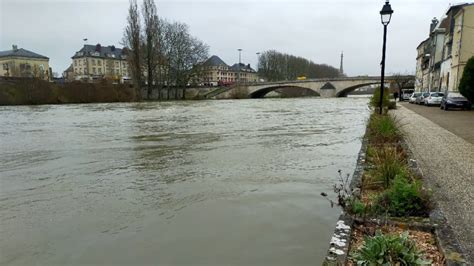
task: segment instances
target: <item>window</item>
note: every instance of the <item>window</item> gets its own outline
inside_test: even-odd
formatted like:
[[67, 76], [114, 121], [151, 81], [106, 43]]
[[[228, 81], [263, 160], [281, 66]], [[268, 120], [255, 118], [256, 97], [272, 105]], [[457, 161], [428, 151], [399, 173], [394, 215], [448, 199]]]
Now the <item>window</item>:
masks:
[[92, 65], [96, 65], [96, 63], [95, 59], [92, 59]]
[[102, 61], [101, 60], [97, 60], [98, 65], [101, 66], [102, 65]]
[[77, 66], [77, 60], [74, 60], [74, 66]]
[[96, 68], [94, 66], [92, 69], [93, 74], [96, 74]]
[[25, 71], [30, 71], [31, 69], [31, 65], [30, 65], [26, 63], [27, 64], [20, 64], [20, 69], [22, 72]]
[[8, 63], [4, 63], [6, 64], [3, 64], [3, 70], [9, 70]]
[[100, 68], [98, 68], [98, 74], [102, 74], [102, 69]]

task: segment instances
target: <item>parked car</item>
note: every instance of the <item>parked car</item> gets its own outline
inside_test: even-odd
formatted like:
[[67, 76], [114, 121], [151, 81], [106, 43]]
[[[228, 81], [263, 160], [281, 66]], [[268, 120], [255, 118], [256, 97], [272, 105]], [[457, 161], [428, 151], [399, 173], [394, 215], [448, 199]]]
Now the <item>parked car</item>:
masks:
[[422, 93], [416, 98], [415, 103], [418, 104], [424, 104], [424, 98], [429, 96], [430, 93], [428, 92], [424, 92]]
[[446, 112], [448, 109], [455, 108], [460, 108], [464, 110], [464, 109], [471, 110], [472, 104], [471, 102], [470, 102], [463, 96], [458, 92], [447, 92], [441, 101], [440, 108], [445, 110]]
[[425, 106], [440, 105], [441, 103], [441, 101], [444, 95], [444, 93], [438, 92], [430, 92], [430, 94], [428, 97], [424, 98], [424, 102]]
[[414, 92], [414, 89], [402, 89], [401, 92], [402, 94], [400, 96], [399, 101], [402, 101], [409, 100], [411, 96]]
[[418, 98], [421, 94], [420, 92], [416, 92], [412, 94], [409, 99], [409, 103], [415, 103], [417, 96]]

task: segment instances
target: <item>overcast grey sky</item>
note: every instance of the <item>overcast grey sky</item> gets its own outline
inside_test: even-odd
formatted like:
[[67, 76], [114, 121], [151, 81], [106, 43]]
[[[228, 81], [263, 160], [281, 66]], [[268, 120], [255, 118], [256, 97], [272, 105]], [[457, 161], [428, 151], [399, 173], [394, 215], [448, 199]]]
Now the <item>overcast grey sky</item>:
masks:
[[[272, 49], [307, 58], [317, 63], [325, 63], [339, 68], [340, 52], [344, 51], [344, 70], [349, 75], [379, 75], [383, 28], [380, 22], [379, 12], [384, 3], [382, 0], [204, 0], [156, 0], [159, 16], [169, 19], [187, 23], [190, 27], [192, 34], [210, 45], [210, 55], [217, 54], [229, 65], [238, 61], [237, 48], [243, 48], [242, 61], [255, 66], [257, 59], [256, 52]], [[0, 50], [10, 50], [13, 44], [49, 57], [53, 72], [61, 73], [71, 62], [71, 56], [84, 45], [82, 38], [88, 38], [88, 44], [116, 45], [120, 46], [127, 14], [128, 0], [0, 0]], [[431, 19], [443, 15], [451, 2], [444, 0], [391, 0], [394, 13], [388, 30], [387, 63], [386, 71], [390, 73], [401, 72], [414, 72], [415, 66], [416, 46], [427, 36]]]

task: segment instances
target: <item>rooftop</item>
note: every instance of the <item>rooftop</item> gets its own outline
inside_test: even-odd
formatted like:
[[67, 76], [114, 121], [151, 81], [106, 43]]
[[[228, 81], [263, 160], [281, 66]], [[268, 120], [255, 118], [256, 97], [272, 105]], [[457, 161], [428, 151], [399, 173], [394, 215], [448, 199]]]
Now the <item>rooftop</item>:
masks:
[[[250, 67], [250, 64], [246, 65], [242, 63], [240, 63], [240, 70], [246, 72], [256, 72], [255, 70]], [[239, 69], [239, 63], [235, 63], [237, 64], [232, 65], [229, 69], [234, 71], [238, 71]]]
[[215, 55], [213, 55], [207, 60], [203, 63], [203, 66], [228, 66], [222, 59]]
[[45, 59], [49, 59], [48, 57], [41, 55], [25, 49], [21, 48], [18, 49], [16, 45], [13, 45], [12, 50], [2, 51], [0, 51], [0, 57], [15, 57], [34, 58]]
[[[458, 4], [453, 4], [448, 7], [448, 9], [445, 14], [448, 15], [451, 11], [452, 9], [458, 9], [463, 7], [468, 6], [474, 5], [474, 3], [456, 3]], [[458, 10], [454, 10], [456, 11]]]
[[116, 47], [112, 45], [106, 46], [102, 46], [99, 44], [95, 45], [85, 45], [77, 52], [75, 54], [72, 58], [78, 58], [86, 56], [95, 57], [102, 57], [104, 58], [109, 57], [120, 59], [125, 59], [125, 49], [117, 48]]

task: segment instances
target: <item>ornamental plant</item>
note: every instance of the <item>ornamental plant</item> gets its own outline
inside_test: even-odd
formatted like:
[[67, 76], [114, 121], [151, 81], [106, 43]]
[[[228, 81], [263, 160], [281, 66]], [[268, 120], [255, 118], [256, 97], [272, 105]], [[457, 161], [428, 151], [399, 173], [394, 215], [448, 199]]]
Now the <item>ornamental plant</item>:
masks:
[[409, 238], [408, 231], [400, 235], [389, 235], [383, 234], [379, 231], [377, 231], [374, 237], [364, 237], [364, 244], [352, 254], [352, 259], [359, 265], [430, 265], [431, 262], [426, 260], [423, 253], [416, 248], [416, 243]]
[[373, 114], [370, 118], [368, 125], [369, 132], [369, 136], [372, 143], [377, 144], [383, 144], [389, 142], [397, 142], [401, 137], [401, 133], [397, 126], [397, 122], [392, 116], [388, 115], [383, 115]]
[[416, 180], [412, 182], [402, 176], [397, 176], [390, 188], [380, 195], [375, 206], [374, 206], [376, 213], [385, 214], [396, 217], [419, 216], [427, 216], [430, 209], [430, 204], [429, 195], [422, 187], [421, 183]]
[[[372, 97], [370, 101], [370, 105], [375, 108], [379, 107], [380, 103], [380, 87], [379, 87], [377, 88], [376, 88]], [[383, 107], [385, 107], [389, 106], [390, 101], [389, 98], [389, 92], [388, 88], [384, 88]]]

